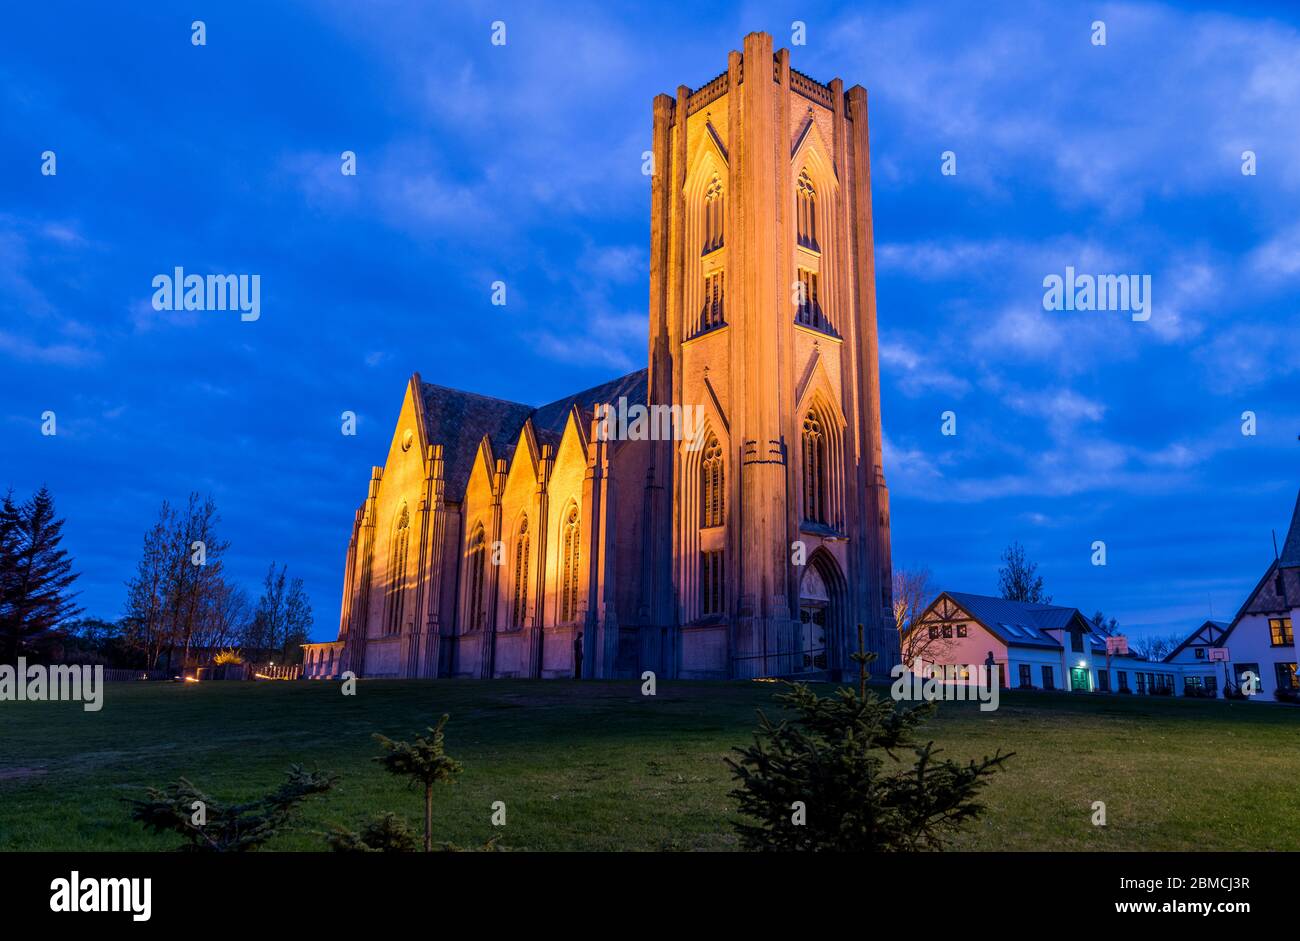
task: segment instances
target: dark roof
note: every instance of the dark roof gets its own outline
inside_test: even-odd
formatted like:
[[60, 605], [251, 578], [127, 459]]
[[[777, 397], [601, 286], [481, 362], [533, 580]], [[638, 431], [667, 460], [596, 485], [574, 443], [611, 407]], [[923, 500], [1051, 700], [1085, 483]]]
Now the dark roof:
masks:
[[1300, 494], [1298, 494], [1296, 505], [1288, 534], [1284, 543], [1280, 559], [1280, 566], [1284, 568], [1300, 567]]
[[[945, 592], [949, 597], [969, 613], [1003, 642], [1015, 645], [1026, 645], [1060, 647], [1060, 642], [1045, 630], [1068, 630], [1076, 617], [1086, 624], [1086, 620], [1076, 608], [1021, 602], [995, 597], [956, 592]], [[1100, 643], [1104, 650], [1104, 640]]]
[[531, 418], [541, 443], [559, 444], [572, 406], [576, 404], [585, 416], [599, 403], [615, 403], [624, 395], [630, 404], [645, 404], [648, 370], [643, 369], [538, 407], [422, 382], [421, 389], [428, 442], [443, 445], [445, 488], [445, 499], [455, 502], [462, 500], [479, 446], [484, 436], [489, 438], [494, 456], [510, 461], [520, 433], [526, 421]]
[[1171, 662], [1176, 655], [1189, 646], [1204, 646], [1221, 647], [1225, 637], [1231, 625], [1229, 621], [1207, 620], [1199, 626], [1180, 644], [1176, 648], [1163, 658], [1163, 662]]

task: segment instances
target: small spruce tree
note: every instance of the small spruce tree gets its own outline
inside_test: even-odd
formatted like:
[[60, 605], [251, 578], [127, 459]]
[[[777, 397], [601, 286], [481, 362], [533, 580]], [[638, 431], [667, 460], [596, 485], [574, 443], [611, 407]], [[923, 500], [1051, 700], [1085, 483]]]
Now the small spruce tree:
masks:
[[434, 784], [451, 783], [463, 769], [460, 763], [445, 754], [443, 729], [450, 717], [444, 713], [436, 726], [428, 728], [429, 736], [417, 736], [413, 742], [395, 741], [377, 733], [373, 736], [385, 750], [385, 754], [373, 758], [392, 774], [409, 777], [413, 786], [418, 783], [424, 786], [425, 818], [424, 851], [429, 852], [432, 846], [432, 797]]
[[184, 852], [243, 852], [256, 850], [283, 829], [308, 797], [329, 791], [337, 780], [334, 774], [305, 770], [301, 765], [292, 765], [286, 776], [286, 781], [271, 793], [254, 801], [240, 804], [226, 804], [209, 796], [183, 777], [164, 788], [148, 788], [149, 799], [125, 799], [131, 806], [131, 818], [156, 833], [174, 832], [187, 841], [177, 848]]
[[414, 852], [418, 849], [417, 835], [403, 819], [391, 812], [386, 812], [373, 818], [359, 833], [336, 827], [325, 837], [331, 851], [348, 853], [393, 852]]
[[[737, 785], [731, 793], [746, 820], [735, 825], [743, 847], [752, 850], [801, 851], [907, 851], [943, 849], [950, 835], [985, 809], [975, 798], [990, 776], [1013, 755], [999, 753], [964, 766], [950, 760], [937, 760], [933, 741], [920, 746], [914, 733], [935, 711], [933, 702], [902, 710], [892, 699], [879, 697], [867, 687], [867, 666], [876, 656], [863, 651], [862, 626], [858, 625], [858, 652], [851, 657], [859, 666], [858, 687], [847, 686], [824, 698], [803, 683], [790, 683], [774, 699], [795, 714], [774, 724], [761, 710], [753, 745], [735, 749], [740, 759], [726, 759]], [[916, 758], [909, 769], [899, 757], [908, 751]]]

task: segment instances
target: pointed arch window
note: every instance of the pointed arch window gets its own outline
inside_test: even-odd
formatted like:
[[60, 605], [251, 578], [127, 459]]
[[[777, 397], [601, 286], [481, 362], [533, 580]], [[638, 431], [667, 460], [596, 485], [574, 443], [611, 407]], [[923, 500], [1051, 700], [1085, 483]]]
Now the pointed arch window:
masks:
[[512, 626], [519, 628], [525, 625], [527, 610], [530, 539], [528, 531], [528, 521], [526, 515], [522, 520], [516, 536], [514, 560], [514, 592], [512, 612]]
[[824, 320], [822, 313], [818, 272], [800, 267], [798, 271], [799, 290], [798, 295], [798, 306], [796, 312], [796, 322], [808, 326], [820, 329], [830, 326]]
[[403, 621], [409, 539], [409, 514], [407, 506], [403, 503], [395, 519], [390, 539], [390, 561], [388, 575], [387, 615], [385, 621], [385, 634], [392, 635], [400, 633]]
[[703, 291], [703, 303], [700, 316], [699, 331], [701, 333], [725, 325], [725, 269], [719, 268], [704, 276]]
[[796, 197], [797, 239], [800, 246], [816, 251], [820, 251], [816, 236], [817, 216], [816, 189], [806, 169], [800, 172], [796, 185]]
[[468, 630], [476, 630], [484, 626], [484, 608], [483, 587], [487, 546], [483, 527], [480, 523], [475, 529], [469, 541], [467, 552], [467, 626]]
[[706, 617], [725, 613], [726, 600], [725, 591], [725, 556], [723, 550], [700, 552], [700, 605], [701, 615]]
[[723, 231], [725, 200], [722, 182], [718, 174], [714, 173], [705, 193], [703, 213], [704, 219], [704, 234], [701, 254], [706, 255], [723, 247], [724, 241]]
[[701, 526], [705, 528], [723, 525], [725, 514], [725, 472], [722, 450], [716, 435], [710, 435], [701, 454]]
[[815, 410], [810, 410], [805, 416], [802, 433], [803, 516], [808, 522], [827, 523], [827, 442], [825, 429], [822, 420]]
[[562, 529], [562, 542], [560, 592], [560, 619], [561, 623], [575, 621], [578, 611], [580, 546], [579, 514], [576, 506], [572, 506], [566, 515]]

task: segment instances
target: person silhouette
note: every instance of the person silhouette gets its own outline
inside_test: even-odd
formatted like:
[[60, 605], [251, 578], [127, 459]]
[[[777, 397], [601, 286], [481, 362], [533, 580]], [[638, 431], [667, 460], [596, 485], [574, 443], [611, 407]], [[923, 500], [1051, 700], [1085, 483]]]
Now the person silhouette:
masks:
[[580, 630], [575, 634], [574, 645], [574, 672], [575, 679], [582, 679], [582, 674], [583, 652], [582, 646], [583, 634]]

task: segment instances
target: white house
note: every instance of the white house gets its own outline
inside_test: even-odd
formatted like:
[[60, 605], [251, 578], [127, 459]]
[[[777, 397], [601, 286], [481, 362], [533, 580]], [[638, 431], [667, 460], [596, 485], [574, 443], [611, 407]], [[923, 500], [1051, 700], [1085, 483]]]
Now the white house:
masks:
[[1299, 494], [1293, 516], [1281, 553], [1271, 564], [1230, 623], [1207, 622], [1165, 659], [1167, 664], [1181, 666], [1187, 671], [1192, 664], [1197, 668], [1187, 676], [1222, 677], [1229, 668], [1232, 685], [1241, 687], [1243, 673], [1252, 673], [1259, 678], [1259, 688], [1252, 700], [1272, 702], [1278, 689], [1300, 689], [1297, 673], [1298, 652], [1293, 627], [1300, 614], [1300, 498]]
[[944, 591], [925, 610], [910, 629], [927, 632], [917, 644], [904, 643], [904, 650], [924, 647], [921, 657], [925, 667], [981, 665], [991, 661], [999, 667], [1002, 686], [1014, 689], [1039, 689], [1091, 692], [1124, 691], [1140, 694], [1179, 689], [1180, 668], [1127, 654], [1107, 656], [1107, 641], [1077, 608], [1012, 601], [996, 597]]

